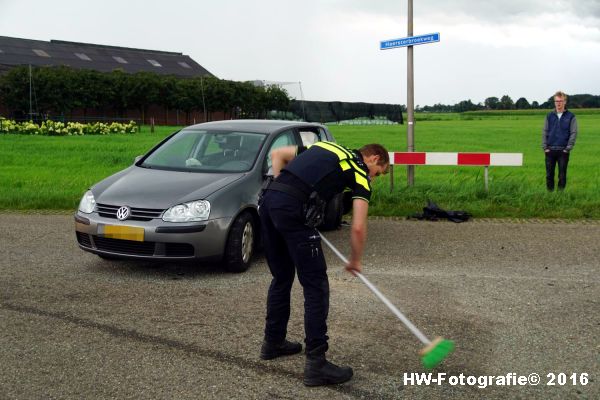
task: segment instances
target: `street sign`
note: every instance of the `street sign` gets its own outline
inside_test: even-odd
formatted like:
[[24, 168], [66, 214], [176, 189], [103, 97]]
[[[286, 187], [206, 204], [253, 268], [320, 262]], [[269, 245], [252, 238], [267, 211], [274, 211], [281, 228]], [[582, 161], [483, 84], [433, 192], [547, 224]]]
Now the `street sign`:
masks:
[[380, 42], [380, 50], [385, 50], [394, 48], [411, 46], [431, 43], [440, 41], [440, 36], [439, 32], [437, 33], [433, 33], [422, 35], [416, 36], [412, 36], [404, 38], [393, 39]]

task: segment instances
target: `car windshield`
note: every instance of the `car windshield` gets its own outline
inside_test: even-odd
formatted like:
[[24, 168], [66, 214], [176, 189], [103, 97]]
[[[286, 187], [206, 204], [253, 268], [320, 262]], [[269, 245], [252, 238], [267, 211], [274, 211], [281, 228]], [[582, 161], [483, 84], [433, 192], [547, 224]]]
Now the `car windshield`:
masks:
[[249, 171], [255, 163], [258, 154], [266, 137], [266, 134], [234, 131], [184, 129], [168, 140], [147, 157], [140, 166], [148, 168], [195, 172], [242, 172]]

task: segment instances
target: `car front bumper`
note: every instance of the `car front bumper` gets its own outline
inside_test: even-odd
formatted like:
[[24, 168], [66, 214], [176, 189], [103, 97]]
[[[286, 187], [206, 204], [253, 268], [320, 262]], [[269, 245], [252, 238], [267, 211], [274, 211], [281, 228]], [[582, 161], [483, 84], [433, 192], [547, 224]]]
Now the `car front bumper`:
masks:
[[91, 253], [112, 257], [153, 260], [217, 259], [222, 257], [230, 224], [232, 218], [224, 218], [192, 223], [169, 223], [156, 218], [149, 221], [138, 221], [132, 220], [120, 221], [116, 219], [99, 216], [96, 212], [89, 214], [78, 212], [75, 215], [75, 228], [77, 240], [80, 248]]

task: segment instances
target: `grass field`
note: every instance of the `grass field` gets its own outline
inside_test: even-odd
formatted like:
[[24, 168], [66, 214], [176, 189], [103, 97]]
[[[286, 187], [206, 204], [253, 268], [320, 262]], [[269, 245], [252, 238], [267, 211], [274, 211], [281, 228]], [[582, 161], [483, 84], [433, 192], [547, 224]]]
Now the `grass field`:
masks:
[[[600, 149], [600, 110], [575, 110], [579, 124], [578, 140], [570, 160], [566, 192], [547, 193], [545, 189], [544, 157], [540, 145], [544, 112], [506, 112], [450, 114], [418, 114], [415, 129], [415, 145], [417, 151], [456, 152], [519, 152], [524, 154], [524, 167], [490, 167], [490, 191], [484, 192], [483, 167], [416, 166], [415, 187], [408, 188], [406, 184], [406, 167], [396, 167], [394, 188], [391, 192], [389, 175], [377, 179], [370, 215], [403, 216], [420, 211], [429, 198], [445, 209], [459, 209], [468, 211], [477, 217], [553, 218], [585, 218], [600, 219], [600, 169], [597, 162]], [[146, 129], [135, 135], [55, 137], [12, 135], [0, 135], [0, 210], [52, 209], [75, 209], [82, 194], [92, 184], [132, 163], [135, 156], [142, 154], [177, 128], [162, 127], [152, 134]], [[350, 126], [331, 125], [330, 129], [339, 142], [350, 147], [358, 147], [365, 143], [380, 142], [391, 151], [406, 151], [406, 125]]]

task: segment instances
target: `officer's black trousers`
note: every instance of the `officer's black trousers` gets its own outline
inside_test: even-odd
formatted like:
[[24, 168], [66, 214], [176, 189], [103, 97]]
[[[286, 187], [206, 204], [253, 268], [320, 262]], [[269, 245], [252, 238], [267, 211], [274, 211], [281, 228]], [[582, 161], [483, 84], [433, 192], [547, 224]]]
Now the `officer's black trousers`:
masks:
[[561, 190], [565, 188], [567, 179], [567, 168], [569, 160], [569, 153], [561, 150], [552, 150], [545, 154], [546, 170], [546, 185], [548, 190], [550, 191], [554, 190], [555, 182], [555, 172], [556, 166], [558, 163], [558, 189]]
[[327, 320], [329, 304], [329, 287], [325, 261], [322, 250], [320, 238], [316, 230], [305, 225], [302, 213], [302, 203], [289, 194], [275, 191], [267, 191], [259, 210], [261, 222], [263, 243], [266, 257], [273, 278], [268, 292], [265, 340], [270, 342], [277, 343], [285, 340], [290, 312], [290, 294], [296, 271], [304, 292], [304, 321], [306, 350], [308, 351], [327, 343]]

